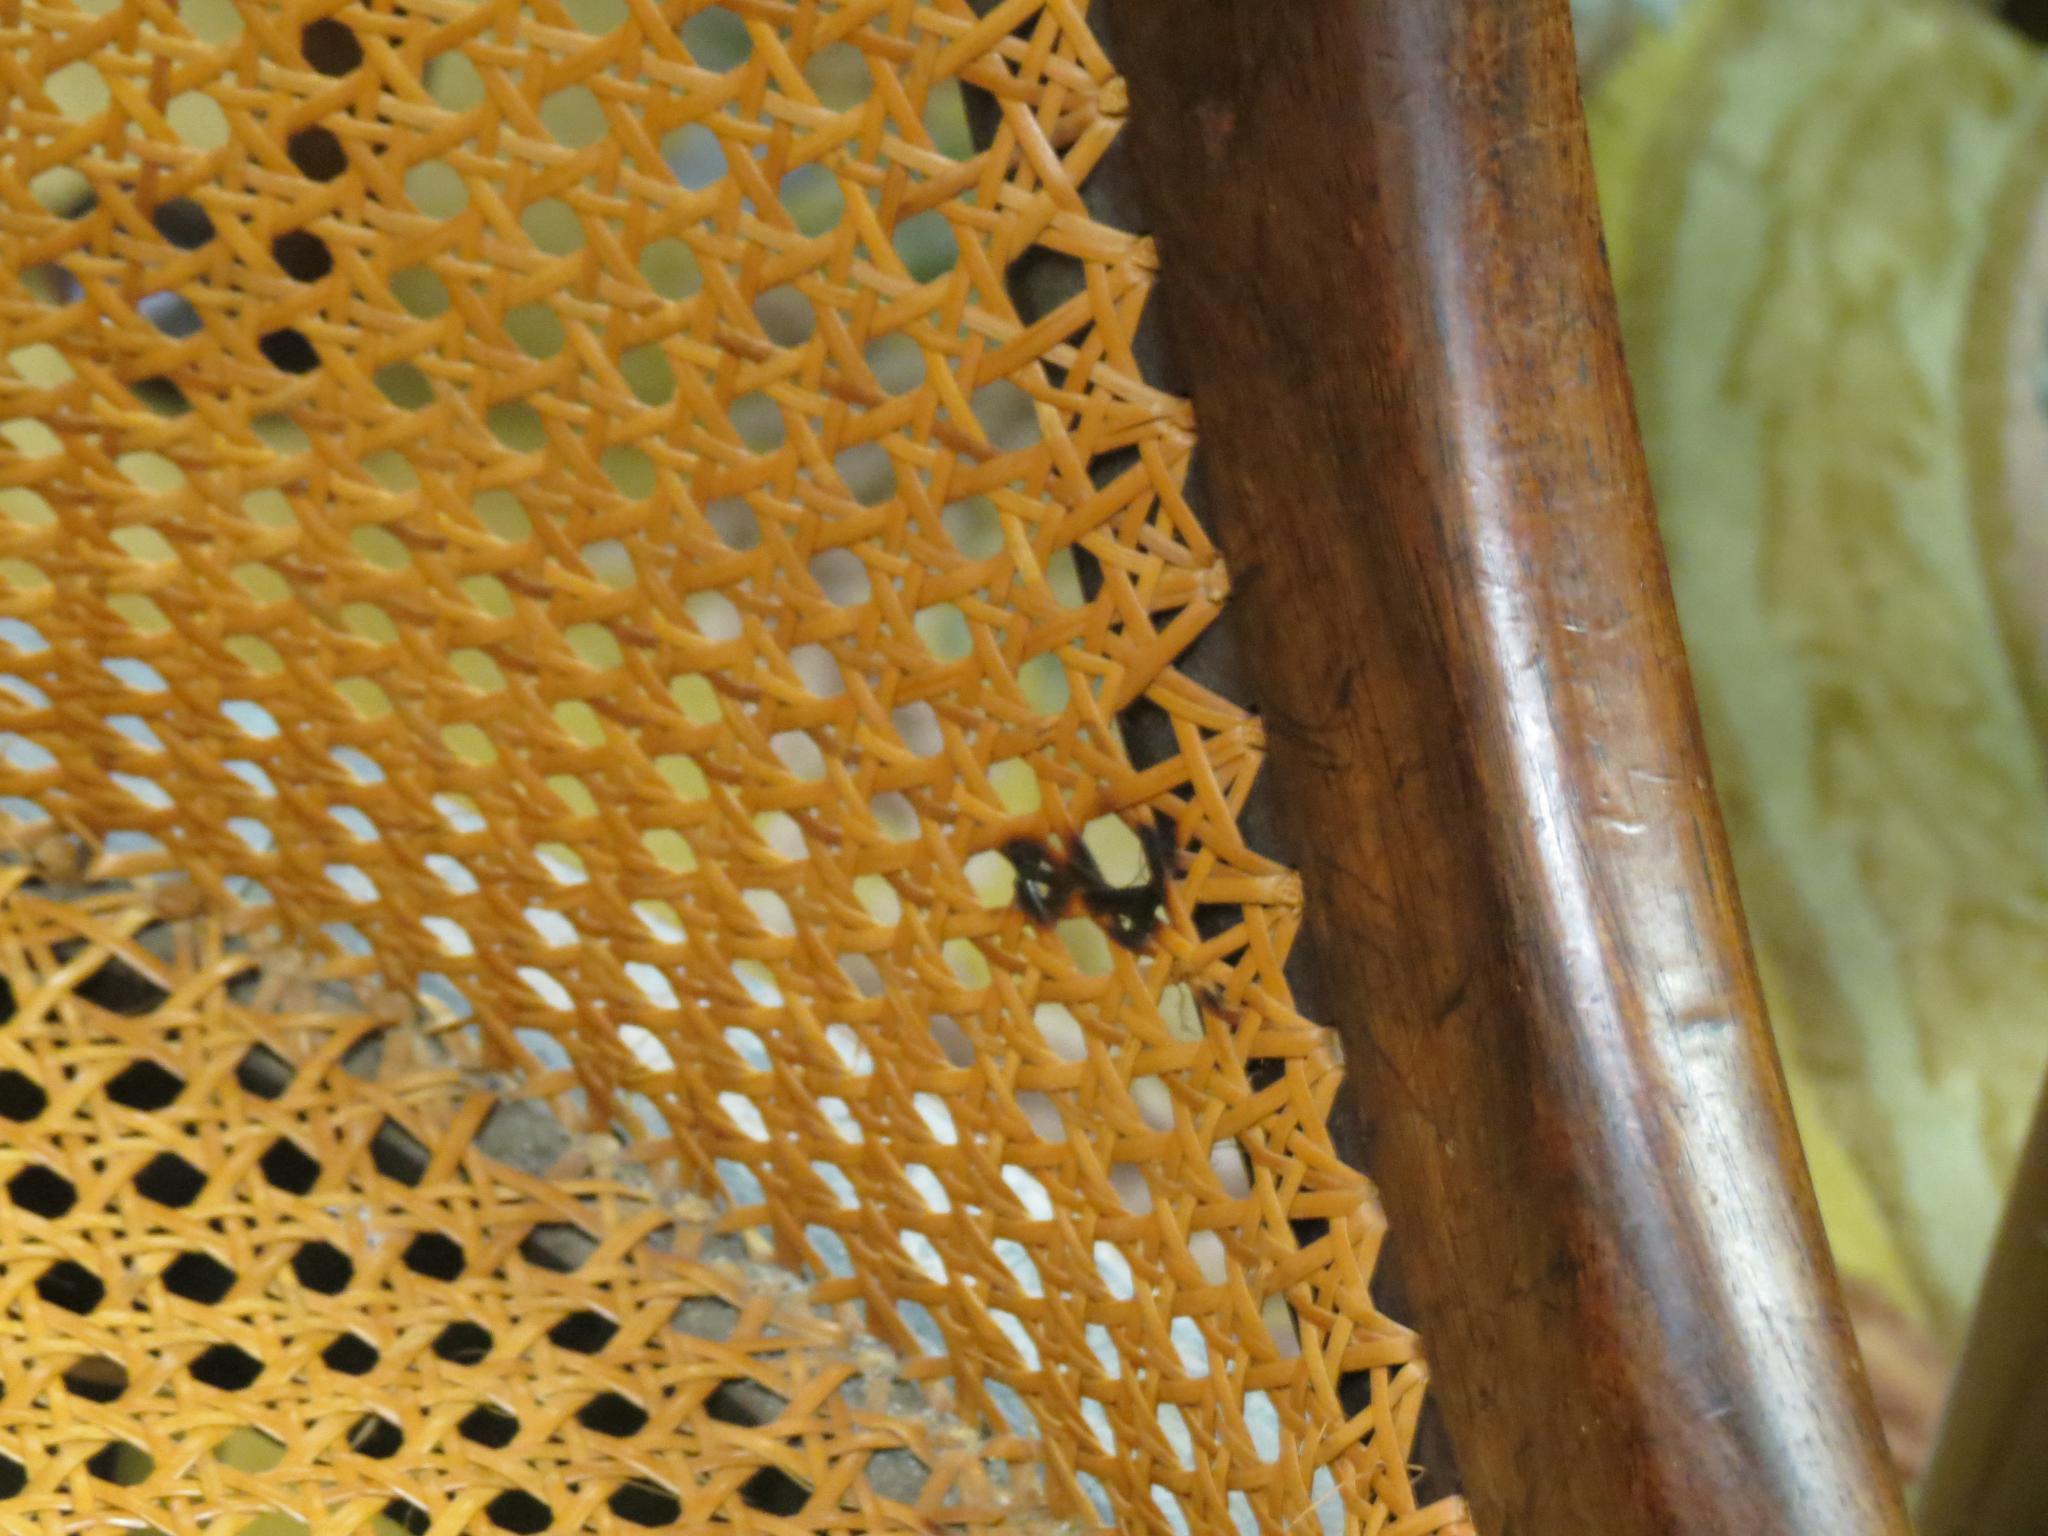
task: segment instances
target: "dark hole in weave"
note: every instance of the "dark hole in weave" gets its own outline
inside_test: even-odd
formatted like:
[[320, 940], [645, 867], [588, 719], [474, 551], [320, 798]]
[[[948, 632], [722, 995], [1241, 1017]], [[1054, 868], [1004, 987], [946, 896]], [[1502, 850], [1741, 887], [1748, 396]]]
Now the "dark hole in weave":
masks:
[[196, 308], [187, 300], [178, 294], [165, 291], [145, 294], [136, 303], [137, 310], [161, 333], [174, 339], [182, 339], [196, 335], [204, 329], [204, 321]]
[[1011, 262], [1005, 274], [1005, 286], [1021, 312], [1035, 317], [1046, 316], [1086, 290], [1086, 267], [1076, 256], [1039, 245], [1031, 245]]
[[296, 281], [313, 282], [328, 275], [333, 270], [333, 257], [325, 242], [308, 230], [292, 230], [275, 237], [272, 243], [272, 256], [281, 269]]
[[751, 1400], [747, 1385], [741, 1379], [729, 1379], [720, 1383], [705, 1399], [703, 1410], [718, 1422], [743, 1426], [757, 1426], [768, 1421]]
[[142, 1016], [154, 1011], [168, 1000], [169, 993], [118, 957], [109, 957], [100, 967], [72, 987], [73, 995], [108, 1011], [128, 1016]]
[[112, 1441], [104, 1445], [86, 1460], [85, 1464], [89, 1473], [97, 1479], [120, 1486], [136, 1486], [146, 1481], [156, 1469], [154, 1459], [140, 1447], [124, 1441]]
[[558, 1347], [581, 1354], [595, 1354], [602, 1350], [618, 1332], [618, 1324], [599, 1313], [586, 1309], [566, 1315], [551, 1328], [548, 1337]]
[[535, 1226], [520, 1243], [520, 1253], [531, 1265], [559, 1273], [573, 1273], [580, 1268], [597, 1246], [596, 1240], [575, 1226], [565, 1223], [543, 1223]]
[[[961, 97], [969, 125], [971, 139], [977, 150], [987, 149], [1001, 125], [1001, 105], [993, 93], [962, 80], [960, 84]], [[977, 14], [985, 14], [989, 7], [980, 0], [973, 0]]]
[[364, 1415], [351, 1427], [347, 1439], [348, 1447], [359, 1454], [375, 1459], [389, 1459], [401, 1449], [404, 1443], [404, 1434], [398, 1425], [380, 1415], [372, 1413]]
[[1145, 380], [1154, 387], [1170, 394], [1184, 396], [1187, 392], [1184, 375], [1165, 333], [1165, 306], [1159, 301], [1155, 290], [1155, 299], [1144, 307], [1131, 338], [1131, 348]]
[[241, 1058], [236, 1067], [236, 1080], [244, 1091], [263, 1099], [274, 1100], [282, 1096], [294, 1076], [294, 1070], [286, 1059], [265, 1044], [255, 1044]]
[[22, 1463], [10, 1456], [0, 1452], [0, 1500], [15, 1498], [24, 1490], [27, 1480], [26, 1470]]
[[175, 1101], [185, 1086], [184, 1079], [154, 1061], [142, 1059], [129, 1064], [107, 1082], [105, 1092], [118, 1104], [140, 1111], [156, 1111], [166, 1108]]
[[206, 1253], [189, 1251], [179, 1255], [163, 1270], [162, 1279], [164, 1286], [177, 1296], [205, 1305], [215, 1305], [229, 1293], [237, 1278], [235, 1271]]
[[1245, 1072], [1248, 1084], [1257, 1093], [1281, 1081], [1286, 1069], [1287, 1059], [1283, 1057], [1250, 1058], [1245, 1064]]
[[329, 16], [310, 23], [302, 30], [301, 50], [308, 63], [317, 71], [328, 76], [343, 76], [361, 65], [365, 56], [360, 42], [349, 26]]
[[177, 1153], [164, 1152], [158, 1154], [138, 1172], [133, 1181], [138, 1192], [155, 1203], [172, 1208], [182, 1208], [192, 1203], [203, 1189], [206, 1181], [204, 1173]]
[[423, 1178], [429, 1159], [427, 1146], [397, 1122], [386, 1117], [372, 1137], [370, 1147], [372, 1162], [381, 1175], [408, 1186], [417, 1186]]
[[1327, 1218], [1291, 1218], [1289, 1224], [1299, 1248], [1308, 1248], [1328, 1234], [1330, 1224]]
[[[1075, 566], [1077, 582], [1084, 602], [1093, 601], [1103, 588], [1103, 574], [1099, 558], [1083, 545], [1077, 543], [1068, 547]], [[1098, 457], [1093, 463], [1098, 464], [1103, 463], [1103, 457]]]
[[29, 1121], [40, 1115], [48, 1105], [48, 1096], [39, 1084], [17, 1070], [0, 1070], [0, 1116], [17, 1123]]
[[1372, 1373], [1368, 1371], [1353, 1371], [1340, 1374], [1337, 1381], [1337, 1393], [1341, 1407], [1347, 1418], [1354, 1417], [1372, 1406]]
[[457, 1423], [458, 1432], [471, 1441], [495, 1449], [508, 1445], [519, 1434], [519, 1420], [510, 1413], [491, 1404], [478, 1404]]
[[300, 331], [287, 327], [266, 333], [258, 340], [259, 351], [274, 366], [284, 372], [295, 374], [309, 373], [319, 366], [320, 358], [311, 341]]
[[192, 199], [179, 197], [168, 200], [157, 207], [151, 214], [151, 221], [158, 232], [167, 242], [181, 249], [190, 250], [204, 245], [215, 236], [215, 225], [202, 206]]
[[292, 1268], [298, 1280], [310, 1290], [329, 1295], [338, 1294], [347, 1288], [354, 1276], [354, 1264], [347, 1254], [325, 1240], [315, 1239], [302, 1245], [292, 1258]]
[[36, 1291], [45, 1301], [80, 1315], [88, 1315], [98, 1307], [105, 1295], [104, 1282], [74, 1261], [61, 1260], [43, 1272], [36, 1282]]
[[444, 1281], [452, 1281], [460, 1277], [465, 1267], [466, 1259], [462, 1246], [442, 1233], [422, 1233], [413, 1238], [401, 1255], [402, 1261], [409, 1269], [426, 1277]]
[[[10, 1022], [17, 1011], [17, 1003], [11, 982], [4, 976], [0, 976], [0, 1025]], [[14, 1076], [21, 1075], [15, 1072]]]
[[293, 1194], [302, 1195], [309, 1193], [317, 1183], [321, 1170], [320, 1163], [287, 1138], [280, 1138], [269, 1147], [259, 1161], [259, 1166], [267, 1182], [277, 1188]]
[[76, 1189], [70, 1181], [53, 1170], [37, 1163], [20, 1169], [7, 1183], [8, 1195], [15, 1205], [32, 1213], [50, 1219], [61, 1217], [73, 1207], [77, 1198]]
[[61, 1379], [69, 1392], [88, 1401], [106, 1403], [118, 1400], [127, 1390], [130, 1380], [127, 1370], [118, 1361], [106, 1356], [90, 1356], [75, 1361], [64, 1371]]
[[322, 1361], [331, 1369], [346, 1375], [361, 1376], [374, 1369], [380, 1358], [378, 1350], [358, 1334], [346, 1333], [334, 1339], [322, 1352]]
[[56, 263], [42, 263], [29, 268], [21, 274], [21, 281], [26, 291], [40, 303], [55, 307], [61, 307], [77, 302], [83, 295], [83, 285], [67, 269]]
[[621, 1438], [637, 1434], [649, 1422], [649, 1414], [641, 1407], [616, 1391], [605, 1391], [587, 1403], [577, 1413], [578, 1422], [586, 1428], [598, 1433]]
[[740, 1485], [739, 1492], [741, 1499], [751, 1507], [766, 1513], [783, 1516], [792, 1516], [802, 1511], [809, 1501], [809, 1490], [790, 1475], [775, 1467], [762, 1467]]
[[1206, 941], [1221, 937], [1243, 922], [1243, 909], [1234, 904], [1202, 903], [1195, 906], [1193, 916], [1197, 931]]
[[493, 1498], [485, 1507], [485, 1513], [494, 1524], [519, 1536], [529, 1536], [548, 1529], [554, 1520], [551, 1508], [535, 1496], [522, 1490], [508, 1490]]
[[208, 1348], [193, 1360], [189, 1369], [194, 1378], [209, 1386], [228, 1391], [240, 1391], [252, 1384], [263, 1371], [263, 1361], [232, 1344], [216, 1344]]
[[450, 1324], [435, 1338], [431, 1346], [435, 1354], [445, 1360], [460, 1364], [472, 1364], [485, 1360], [494, 1344], [492, 1333], [474, 1322], [463, 1321]]
[[1171, 717], [1165, 709], [1148, 697], [1141, 696], [1123, 709], [1117, 717], [1126, 748], [1134, 767], [1142, 771], [1174, 757], [1179, 751]]
[[661, 1485], [646, 1480], [635, 1480], [619, 1487], [609, 1498], [608, 1506], [613, 1514], [628, 1523], [649, 1527], [671, 1524], [679, 1520], [682, 1506], [676, 1494]]
[[179, 417], [190, 413], [192, 406], [183, 391], [175, 382], [164, 376], [153, 376], [129, 384], [130, 391], [142, 405], [156, 415], [164, 417]]
[[345, 151], [340, 141], [329, 129], [315, 125], [292, 134], [286, 144], [287, 154], [294, 166], [304, 175], [313, 180], [325, 182], [338, 178], [346, 171], [348, 163]]
[[409, 1536], [425, 1536], [431, 1525], [430, 1515], [423, 1507], [401, 1497], [394, 1497], [386, 1503], [381, 1512], [383, 1518], [397, 1526]]

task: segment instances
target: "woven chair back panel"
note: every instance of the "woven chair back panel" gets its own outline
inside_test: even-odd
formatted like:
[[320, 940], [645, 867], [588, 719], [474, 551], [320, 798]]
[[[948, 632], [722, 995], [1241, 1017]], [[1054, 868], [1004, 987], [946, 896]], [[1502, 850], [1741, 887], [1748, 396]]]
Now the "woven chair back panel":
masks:
[[[1081, 191], [1118, 137], [1125, 94], [1079, 3], [681, 3], [677, 0], [425, 0], [294, 7], [259, 0], [17, 1], [0, 9], [0, 356], [0, 794], [15, 821], [87, 833], [106, 876], [182, 869], [210, 900], [332, 950], [346, 970], [425, 1002], [491, 1076], [675, 1187], [713, 1196], [929, 1379], [951, 1375], [965, 1417], [1040, 1442], [1056, 1510], [1156, 1532], [1439, 1530], [1456, 1510], [1418, 1502], [1407, 1461], [1425, 1374], [1411, 1333], [1377, 1313], [1368, 1288], [1383, 1225], [1368, 1182], [1336, 1156], [1325, 1127], [1340, 1070], [1328, 1034], [1297, 1013], [1283, 972], [1301, 915], [1296, 878], [1247, 846], [1237, 818], [1262, 763], [1256, 720], [1174, 669], [1226, 600], [1228, 577], [1183, 496], [1193, 436], [1187, 405], [1147, 380], [1134, 342], [1156, 277], [1151, 243], [1093, 217]], [[1028, 267], [1047, 296], [1020, 314], [1012, 279]]]

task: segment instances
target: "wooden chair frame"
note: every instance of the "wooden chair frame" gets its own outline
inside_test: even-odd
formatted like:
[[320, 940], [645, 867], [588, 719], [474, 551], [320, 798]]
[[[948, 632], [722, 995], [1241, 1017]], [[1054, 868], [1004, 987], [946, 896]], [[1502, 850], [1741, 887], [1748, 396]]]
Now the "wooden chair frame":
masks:
[[1565, 0], [1113, 0], [1112, 35], [1129, 80], [1136, 175], [1161, 252], [1164, 303], [1200, 424], [1207, 510], [1230, 561], [1240, 653], [1281, 663], [1250, 669], [1270, 741], [1275, 831], [1307, 884], [1309, 993], [1341, 1032], [1359, 1120], [1349, 1150], [1381, 1184], [1410, 1316], [1429, 1343], [1449, 1439], [1480, 1530], [1502, 1536], [1903, 1532], [1907, 1529], [1807, 1181], [1748, 950], [1657, 535], [1604, 259]]
[[2035, 1114], [1980, 1289], [1968, 1337], [1954, 1373], [1943, 1423], [1922, 1487], [1919, 1513], [1922, 1536], [2033, 1536], [2048, 1520], [2048, 1304], [2048, 1242], [2048, 1090]]

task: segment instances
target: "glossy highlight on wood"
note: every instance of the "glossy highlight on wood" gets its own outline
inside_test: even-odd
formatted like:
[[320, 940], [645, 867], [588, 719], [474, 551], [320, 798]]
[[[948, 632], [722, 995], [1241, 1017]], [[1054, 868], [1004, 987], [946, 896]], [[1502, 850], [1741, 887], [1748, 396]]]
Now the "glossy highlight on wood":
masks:
[[1233, 571], [1232, 612], [1270, 740], [1275, 809], [1307, 883], [1309, 980], [1345, 1041], [1362, 1164], [1377, 1180], [1478, 1526], [1495, 1536], [1903, 1533], [1906, 1527], [1820, 1231], [1747, 949], [1656, 533], [1605, 271], [1564, 0], [1117, 0], [1109, 14], [1130, 87], [1137, 177], [1159, 245], [1166, 316], [1195, 402], [1209, 515]]

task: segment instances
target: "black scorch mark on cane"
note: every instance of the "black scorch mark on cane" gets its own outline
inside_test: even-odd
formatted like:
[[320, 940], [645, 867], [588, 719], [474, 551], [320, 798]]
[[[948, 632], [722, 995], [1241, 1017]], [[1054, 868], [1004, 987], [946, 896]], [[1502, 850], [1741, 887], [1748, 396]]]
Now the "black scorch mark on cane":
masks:
[[1157, 931], [1173, 864], [1171, 832], [1158, 821], [1147, 821], [1134, 828], [1146, 861], [1140, 883], [1120, 886], [1106, 879], [1086, 845], [1075, 839], [1069, 851], [1050, 841], [1015, 839], [1001, 849], [1015, 871], [1015, 904], [1032, 922], [1046, 927], [1066, 916], [1084, 913], [1102, 925], [1114, 941], [1128, 950], [1144, 950]]

